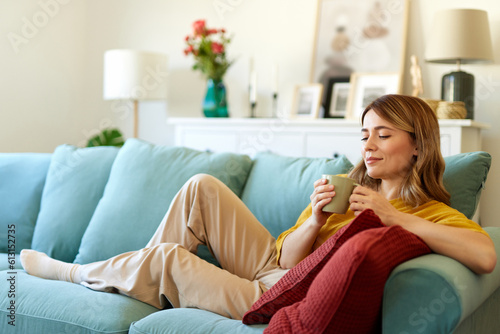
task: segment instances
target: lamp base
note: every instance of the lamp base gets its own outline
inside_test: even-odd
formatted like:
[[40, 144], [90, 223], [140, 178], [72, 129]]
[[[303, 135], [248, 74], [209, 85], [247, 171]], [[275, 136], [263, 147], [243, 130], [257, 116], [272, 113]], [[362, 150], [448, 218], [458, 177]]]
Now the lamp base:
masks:
[[464, 102], [467, 112], [466, 119], [474, 119], [474, 75], [461, 71], [456, 71], [447, 74], [443, 76], [442, 81], [441, 99], [447, 101], [460, 101]]

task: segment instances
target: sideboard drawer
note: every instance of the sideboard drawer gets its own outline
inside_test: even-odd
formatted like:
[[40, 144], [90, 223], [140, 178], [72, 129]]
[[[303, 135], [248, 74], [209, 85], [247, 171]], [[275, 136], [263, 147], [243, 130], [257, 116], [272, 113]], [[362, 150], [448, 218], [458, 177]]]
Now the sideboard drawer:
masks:
[[259, 152], [268, 151], [281, 155], [292, 156], [304, 156], [303, 141], [303, 137], [294, 132], [288, 131], [245, 131], [240, 133], [239, 136], [238, 153], [250, 155], [248, 156], [253, 157]]
[[231, 132], [215, 132], [208, 129], [206, 130], [194, 129], [192, 130], [185, 130], [182, 137], [177, 140], [176, 145], [183, 146], [202, 151], [221, 152], [227, 152], [238, 153], [238, 134]]
[[358, 130], [356, 133], [348, 133], [338, 134], [334, 133], [330, 134], [309, 134], [306, 138], [306, 157], [324, 157], [333, 158], [343, 154], [354, 164], [360, 160], [361, 156], [361, 136]]

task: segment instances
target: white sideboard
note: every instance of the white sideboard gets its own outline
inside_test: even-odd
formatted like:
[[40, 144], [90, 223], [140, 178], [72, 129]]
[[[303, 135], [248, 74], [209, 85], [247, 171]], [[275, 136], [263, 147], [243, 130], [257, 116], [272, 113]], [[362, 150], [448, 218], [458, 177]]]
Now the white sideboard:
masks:
[[[201, 150], [206, 150], [216, 152], [230, 152], [246, 154], [252, 157], [259, 151], [271, 151], [282, 155], [298, 157], [334, 157], [341, 154], [346, 155], [349, 160], [354, 163], [360, 159], [361, 135], [359, 122], [341, 119], [322, 119], [300, 120], [273, 118], [170, 118], [166, 121], [175, 128], [175, 144]], [[441, 146], [443, 157], [459, 153], [481, 150], [481, 129], [488, 129], [490, 125], [470, 120], [440, 120]]]

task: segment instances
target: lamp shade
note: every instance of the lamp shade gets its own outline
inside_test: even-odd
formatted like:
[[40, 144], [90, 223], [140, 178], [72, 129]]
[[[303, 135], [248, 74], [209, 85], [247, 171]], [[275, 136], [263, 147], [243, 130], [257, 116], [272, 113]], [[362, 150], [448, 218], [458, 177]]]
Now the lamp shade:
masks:
[[104, 55], [104, 84], [103, 95], [105, 100], [125, 99], [126, 100], [141, 100], [166, 99], [167, 57], [165, 54], [130, 50], [117, 50], [107, 50]]
[[451, 9], [438, 12], [435, 14], [426, 49], [425, 60], [429, 62], [439, 63], [454, 64], [458, 61], [463, 64], [472, 63], [488, 62], [493, 60], [493, 55], [490, 31], [488, 20], [487, 12], [482, 10], [472, 9]]

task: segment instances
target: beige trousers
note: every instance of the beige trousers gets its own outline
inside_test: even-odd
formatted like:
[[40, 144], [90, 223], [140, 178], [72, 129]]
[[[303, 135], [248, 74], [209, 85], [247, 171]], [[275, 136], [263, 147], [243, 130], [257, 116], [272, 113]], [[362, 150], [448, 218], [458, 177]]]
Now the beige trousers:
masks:
[[[241, 319], [243, 315], [260, 296], [283, 276], [286, 271], [276, 266], [276, 255], [275, 240], [266, 229], [262, 226], [239, 198], [221, 182], [212, 176], [202, 174], [192, 177], [179, 191], [154, 235], [145, 248], [119, 255], [107, 260], [81, 266], [82, 284], [94, 290], [107, 291], [116, 291], [159, 308], [167, 306], [166, 299], [175, 307], [196, 307], [235, 319]], [[197, 248], [201, 244], [206, 245], [221, 265], [222, 269], [207, 262], [195, 255]]]

